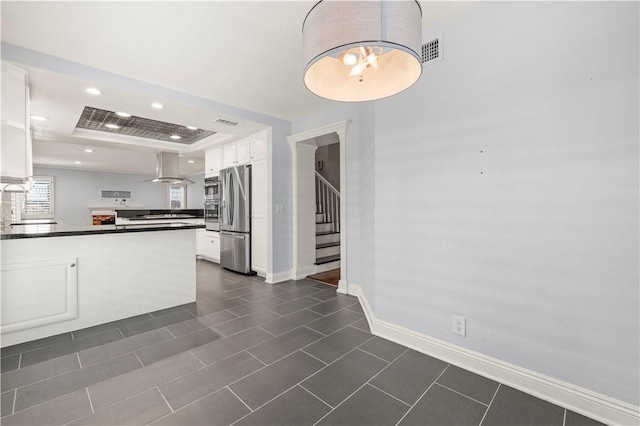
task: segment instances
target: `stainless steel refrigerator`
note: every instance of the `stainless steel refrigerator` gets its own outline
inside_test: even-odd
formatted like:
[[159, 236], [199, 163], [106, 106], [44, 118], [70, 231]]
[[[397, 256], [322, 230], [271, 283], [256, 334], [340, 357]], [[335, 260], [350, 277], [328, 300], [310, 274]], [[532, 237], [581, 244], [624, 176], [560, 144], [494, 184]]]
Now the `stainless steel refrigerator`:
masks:
[[251, 274], [251, 182], [251, 166], [238, 166], [225, 169], [220, 171], [220, 186], [221, 190], [220, 203], [220, 213], [219, 217], [221, 246], [220, 251], [220, 263], [222, 267], [245, 274]]

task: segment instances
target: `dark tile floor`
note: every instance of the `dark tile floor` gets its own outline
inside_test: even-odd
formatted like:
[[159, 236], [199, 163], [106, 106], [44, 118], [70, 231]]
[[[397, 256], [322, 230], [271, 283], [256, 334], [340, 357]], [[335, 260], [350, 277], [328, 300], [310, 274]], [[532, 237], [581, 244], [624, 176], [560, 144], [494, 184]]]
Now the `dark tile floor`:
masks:
[[42, 425], [82, 424], [89, 425], [153, 424], [176, 425], [509, 425], [598, 425], [589, 419], [516, 390], [370, 334], [366, 320], [356, 298], [335, 293], [337, 288], [309, 280], [268, 285], [261, 279], [231, 273], [205, 261], [197, 261], [197, 302], [2, 349], [1, 424]]

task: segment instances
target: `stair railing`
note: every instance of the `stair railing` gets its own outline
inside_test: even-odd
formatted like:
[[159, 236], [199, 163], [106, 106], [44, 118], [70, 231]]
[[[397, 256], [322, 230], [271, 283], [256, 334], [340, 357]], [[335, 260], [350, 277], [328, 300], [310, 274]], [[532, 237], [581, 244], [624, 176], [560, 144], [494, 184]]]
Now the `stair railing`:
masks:
[[316, 171], [315, 174], [316, 196], [316, 212], [324, 214], [324, 222], [332, 223], [332, 229], [335, 233], [340, 231], [340, 192], [334, 187], [322, 176]]

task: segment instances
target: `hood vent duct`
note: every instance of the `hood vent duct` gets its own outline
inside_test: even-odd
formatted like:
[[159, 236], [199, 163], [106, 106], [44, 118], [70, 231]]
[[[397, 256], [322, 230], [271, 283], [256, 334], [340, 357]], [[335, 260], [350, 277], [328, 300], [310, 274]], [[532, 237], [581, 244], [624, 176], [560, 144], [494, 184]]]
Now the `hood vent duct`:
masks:
[[195, 182], [179, 177], [179, 157], [178, 153], [168, 152], [159, 152], [157, 155], [157, 178], [151, 180], [152, 182], [159, 183], [164, 183], [174, 185], [187, 185]]

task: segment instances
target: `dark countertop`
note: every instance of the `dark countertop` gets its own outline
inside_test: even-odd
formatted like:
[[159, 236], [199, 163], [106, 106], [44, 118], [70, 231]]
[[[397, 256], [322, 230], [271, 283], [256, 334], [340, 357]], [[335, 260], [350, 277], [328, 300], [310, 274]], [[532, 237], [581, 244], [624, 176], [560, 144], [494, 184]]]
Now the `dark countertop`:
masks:
[[198, 224], [174, 222], [168, 223], [139, 224], [129, 225], [80, 225], [36, 224], [12, 226], [4, 227], [0, 234], [0, 240], [31, 238], [54, 237], [105, 234], [120, 233], [143, 232], [192, 229], [205, 228], [204, 224]]
[[127, 218], [133, 220], [149, 220], [166, 219], [195, 218], [204, 218], [204, 209], [137, 209], [135, 210], [131, 209], [123, 210], [115, 208], [116, 215], [120, 218]]

